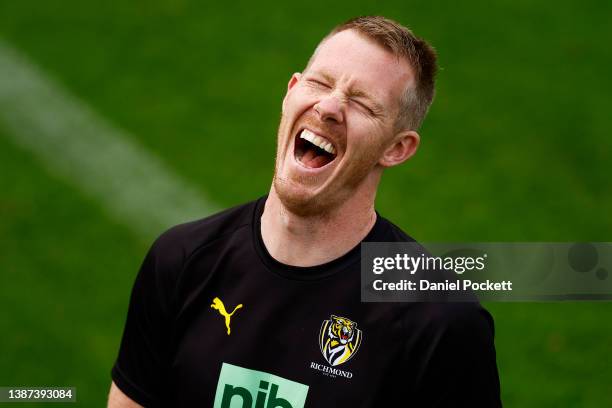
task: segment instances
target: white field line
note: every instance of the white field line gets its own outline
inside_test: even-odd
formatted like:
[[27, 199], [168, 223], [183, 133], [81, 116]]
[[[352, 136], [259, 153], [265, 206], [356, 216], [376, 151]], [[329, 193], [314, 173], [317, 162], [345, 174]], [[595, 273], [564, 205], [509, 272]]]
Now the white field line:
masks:
[[147, 238], [174, 224], [208, 215], [217, 208], [193, 187], [179, 177], [155, 156], [136, 143], [135, 138], [112, 125], [46, 75], [25, 57], [0, 39], [0, 122], [9, 137], [18, 145], [36, 155], [49, 169], [97, 200], [118, 220]]

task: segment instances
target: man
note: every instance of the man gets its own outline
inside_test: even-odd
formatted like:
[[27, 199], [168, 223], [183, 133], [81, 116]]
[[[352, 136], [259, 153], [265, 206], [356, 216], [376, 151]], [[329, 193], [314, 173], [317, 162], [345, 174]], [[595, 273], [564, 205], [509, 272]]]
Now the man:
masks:
[[256, 201], [195, 222], [178, 226], [161, 235], [147, 254], [134, 286], [118, 360], [113, 368], [109, 406], [226, 407], [283, 408], [358, 406], [362, 407], [500, 407], [492, 318], [476, 303], [360, 303], [360, 242], [413, 240], [374, 211], [374, 199], [383, 170], [409, 160], [419, 145], [418, 129], [433, 98], [436, 57], [432, 47], [395, 22], [381, 17], [360, 17], [337, 27], [319, 44], [303, 73], [292, 75], [282, 104], [275, 172], [269, 195]]

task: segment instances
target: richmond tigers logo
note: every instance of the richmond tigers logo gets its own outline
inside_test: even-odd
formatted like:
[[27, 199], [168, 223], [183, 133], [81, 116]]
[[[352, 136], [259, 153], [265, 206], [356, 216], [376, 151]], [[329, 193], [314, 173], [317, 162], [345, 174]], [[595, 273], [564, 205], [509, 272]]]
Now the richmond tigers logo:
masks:
[[319, 340], [320, 349], [327, 362], [332, 366], [336, 366], [344, 363], [352, 358], [357, 352], [362, 341], [362, 331], [356, 328], [357, 324], [347, 318], [331, 315], [330, 320], [324, 320], [320, 329]]

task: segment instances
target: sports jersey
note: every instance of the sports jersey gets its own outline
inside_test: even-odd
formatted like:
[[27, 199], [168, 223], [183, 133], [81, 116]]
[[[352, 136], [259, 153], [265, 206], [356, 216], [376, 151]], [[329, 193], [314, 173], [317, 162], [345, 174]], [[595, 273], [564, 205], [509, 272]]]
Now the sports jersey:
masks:
[[[501, 407], [493, 335], [493, 319], [477, 302], [447, 303], [362, 303], [360, 299], [360, 245], [342, 256], [325, 264], [309, 267], [297, 267], [278, 262], [268, 252], [262, 240], [260, 220], [267, 197], [197, 221], [173, 227], [157, 239], [146, 256], [133, 286], [126, 323], [117, 360], [111, 372], [114, 383], [131, 399], [147, 407], [283, 408], [384, 407]], [[377, 221], [363, 241], [382, 242], [408, 242], [414, 240], [377, 213]]]

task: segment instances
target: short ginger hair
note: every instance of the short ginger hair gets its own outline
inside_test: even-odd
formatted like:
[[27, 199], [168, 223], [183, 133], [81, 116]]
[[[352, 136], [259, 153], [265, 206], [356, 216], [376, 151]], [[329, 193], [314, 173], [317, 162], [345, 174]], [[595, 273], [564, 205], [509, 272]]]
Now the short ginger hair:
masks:
[[416, 131], [421, 125], [433, 100], [435, 91], [435, 78], [437, 71], [437, 55], [433, 47], [424, 40], [414, 35], [410, 29], [390, 19], [380, 16], [361, 16], [349, 20], [335, 27], [319, 44], [335, 34], [347, 30], [354, 30], [375, 42], [398, 57], [407, 60], [414, 72], [415, 78], [415, 86], [407, 88], [402, 95], [399, 105], [399, 111], [395, 127], [399, 129], [405, 128]]

